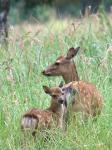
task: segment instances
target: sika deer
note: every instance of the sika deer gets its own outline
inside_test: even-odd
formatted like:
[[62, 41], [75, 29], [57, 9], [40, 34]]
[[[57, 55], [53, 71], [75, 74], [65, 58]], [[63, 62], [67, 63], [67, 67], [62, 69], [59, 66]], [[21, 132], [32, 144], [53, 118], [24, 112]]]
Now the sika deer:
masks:
[[54, 125], [52, 124], [56, 122], [56, 126], [62, 129], [64, 129], [65, 125], [67, 110], [67, 103], [66, 99], [68, 95], [70, 92], [69, 87], [65, 88], [67, 89], [63, 91], [62, 90], [60, 87], [50, 88], [46, 86], [43, 86], [44, 91], [52, 97], [50, 107], [44, 110], [35, 108], [32, 109], [27, 111], [22, 117], [21, 124], [21, 128], [25, 131], [30, 130], [33, 136], [34, 135], [35, 135], [37, 129], [41, 130], [40, 131], [46, 128], [50, 129], [50, 128]]
[[80, 47], [75, 48], [77, 49], [71, 48], [70, 48], [67, 54], [67, 56], [60, 56], [60, 57], [56, 59], [55, 63], [54, 63], [48, 67], [48, 68], [43, 71], [43, 75], [48, 76], [62, 76], [65, 81], [65, 83], [69, 83], [69, 82], [73, 81], [72, 84], [72, 89], [76, 90], [77, 92], [75, 93], [77, 93], [74, 97], [72, 103], [73, 111], [76, 112], [82, 112], [87, 116], [92, 115], [90, 116], [95, 116], [101, 112], [103, 102], [100, 93], [97, 89], [95, 85], [94, 84], [83, 81], [79, 81], [79, 79], [75, 64], [73, 60], [73, 58], [77, 53], [80, 48]]

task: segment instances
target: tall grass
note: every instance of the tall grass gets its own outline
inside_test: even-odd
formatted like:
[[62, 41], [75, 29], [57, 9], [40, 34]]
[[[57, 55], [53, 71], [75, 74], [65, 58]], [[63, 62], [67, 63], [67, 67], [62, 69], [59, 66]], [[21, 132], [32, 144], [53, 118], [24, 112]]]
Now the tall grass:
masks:
[[[0, 150], [33, 150], [38, 149], [45, 150], [43, 149], [56, 150], [69, 150], [67, 149], [76, 150], [110, 150], [112, 146], [112, 48], [110, 47], [112, 43], [112, 38], [110, 32], [112, 27], [110, 22], [108, 18], [101, 14], [99, 18], [93, 17], [86, 18], [82, 20], [72, 19], [69, 18], [64, 20], [58, 19], [50, 22], [43, 25], [39, 24], [32, 24], [24, 23], [20, 25], [16, 26], [10, 28], [9, 49], [7, 50], [1, 47], [0, 52]], [[55, 60], [58, 56], [62, 54], [66, 54], [66, 51], [73, 46], [81, 46], [81, 50], [78, 55], [73, 59], [76, 63], [79, 75], [82, 80], [93, 82], [98, 88], [101, 92], [104, 98], [104, 106], [101, 114], [96, 122], [93, 122], [91, 118], [85, 123], [80, 119], [80, 115], [77, 115], [77, 119], [75, 123], [72, 119], [65, 134], [57, 130], [55, 131], [49, 131], [50, 140], [44, 141], [43, 138], [43, 133], [39, 134], [35, 140], [30, 135], [26, 137], [22, 134], [20, 127], [20, 120], [23, 113], [28, 109], [34, 107], [41, 108], [45, 108], [49, 106], [50, 101], [50, 97], [43, 92], [42, 85], [57, 86], [62, 78], [49, 78], [42, 76], [41, 72], [47, 65]]]

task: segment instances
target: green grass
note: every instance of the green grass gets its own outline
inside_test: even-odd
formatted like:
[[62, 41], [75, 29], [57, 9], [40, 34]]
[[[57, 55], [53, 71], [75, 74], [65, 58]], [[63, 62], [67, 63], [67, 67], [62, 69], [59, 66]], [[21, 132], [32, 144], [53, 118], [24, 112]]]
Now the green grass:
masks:
[[[51, 20], [50, 22], [43, 25], [37, 24], [31, 24], [25, 23], [10, 29], [9, 49], [8, 51], [1, 47], [0, 52], [0, 150], [61, 150], [110, 150], [112, 146], [112, 50], [107, 52], [107, 45], [112, 45], [112, 35], [110, 34], [111, 28], [111, 24], [107, 24], [109, 23], [103, 14], [97, 21], [94, 21], [94, 18], [87, 18], [83, 21], [79, 20], [79, 22], [75, 21], [69, 18], [64, 20], [59, 19], [55, 20]], [[39, 134], [35, 141], [30, 135], [25, 138], [21, 131], [20, 126], [20, 120], [23, 113], [28, 109], [33, 107], [42, 108], [48, 108], [50, 101], [50, 97], [45, 94], [42, 88], [42, 85], [57, 86], [62, 78], [55, 77], [49, 78], [42, 76], [41, 71], [49, 64], [55, 60], [58, 56], [62, 54], [66, 54], [66, 51], [73, 46], [81, 46], [81, 50], [78, 55], [73, 59], [76, 63], [79, 75], [82, 80], [93, 82], [98, 88], [101, 92], [104, 98], [104, 106], [101, 114], [96, 122], [93, 122], [91, 118], [85, 123], [81, 121], [79, 116], [77, 116], [77, 122], [72, 121], [68, 126], [67, 132], [63, 133], [57, 130], [55, 131], [48, 131], [51, 139], [44, 143], [43, 136], [45, 135]], [[79, 27], [75, 31], [72, 23]]]

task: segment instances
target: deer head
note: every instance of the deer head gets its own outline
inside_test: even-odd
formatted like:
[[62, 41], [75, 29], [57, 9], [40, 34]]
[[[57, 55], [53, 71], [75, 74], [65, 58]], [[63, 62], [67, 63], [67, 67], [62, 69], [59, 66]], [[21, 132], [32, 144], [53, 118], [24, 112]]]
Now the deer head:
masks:
[[62, 104], [66, 104], [66, 93], [65, 93], [61, 90], [62, 89], [58, 87], [54, 88], [50, 88], [47, 86], [43, 86], [43, 88], [45, 92], [45, 93], [49, 94], [52, 98], [52, 102], [55, 104], [59, 105]]
[[62, 76], [64, 79], [66, 83], [67, 83], [74, 80], [79, 80], [79, 78], [77, 72], [76, 67], [73, 60], [74, 56], [76, 56], [77, 52], [79, 51], [80, 47], [74, 48], [73, 47], [69, 49], [67, 54], [66, 56], [62, 56], [58, 57], [54, 63], [49, 66], [42, 72], [44, 74], [42, 75], [49, 76]]
[[45, 92], [45, 93], [49, 94], [52, 98], [52, 99], [51, 103], [55, 105], [55, 106], [58, 105], [63, 104], [67, 107], [68, 100], [70, 96], [73, 91], [72, 84], [72, 82], [71, 82], [67, 84], [63, 85], [62, 81], [59, 86], [60, 87], [56, 87], [50, 88], [47, 86], [43, 86], [43, 88]]

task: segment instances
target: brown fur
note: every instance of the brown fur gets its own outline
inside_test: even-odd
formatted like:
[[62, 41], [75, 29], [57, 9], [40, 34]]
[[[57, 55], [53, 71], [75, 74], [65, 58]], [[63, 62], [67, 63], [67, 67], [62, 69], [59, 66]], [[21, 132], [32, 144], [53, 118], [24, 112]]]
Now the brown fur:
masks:
[[82, 112], [84, 116], [84, 117], [93, 116], [99, 115], [101, 112], [102, 107], [103, 105], [102, 101], [102, 97], [98, 90], [97, 90], [96, 86], [90, 83], [89, 83], [82, 81], [75, 81], [71, 82], [65, 85], [65, 87], [67, 86], [71, 86], [71, 88], [75, 91], [75, 95], [72, 100], [72, 110], [75, 112]]

